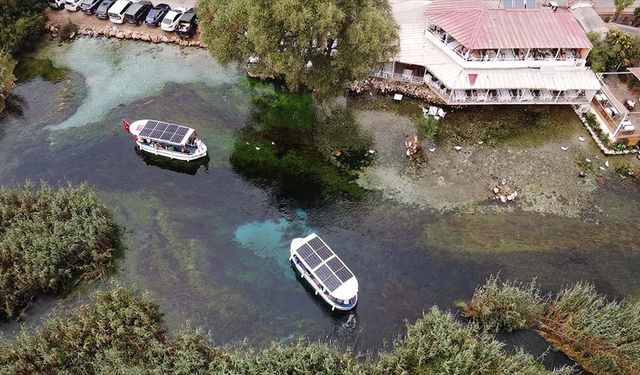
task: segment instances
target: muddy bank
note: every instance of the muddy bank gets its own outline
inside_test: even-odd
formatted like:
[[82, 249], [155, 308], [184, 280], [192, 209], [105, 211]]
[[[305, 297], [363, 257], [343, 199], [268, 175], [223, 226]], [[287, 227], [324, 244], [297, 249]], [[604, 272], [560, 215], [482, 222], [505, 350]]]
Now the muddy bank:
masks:
[[[382, 191], [385, 196], [401, 203], [444, 210], [460, 210], [464, 212], [507, 212], [515, 209], [573, 217], [586, 216], [599, 210], [594, 201], [596, 188], [610, 176], [615, 175], [614, 165], [603, 156], [579, 122], [557, 125], [567, 127], [562, 136], [534, 146], [520, 147], [512, 146], [507, 142], [497, 147], [487, 146], [480, 138], [476, 143], [456, 147], [452, 145], [441, 146], [429, 141], [423, 141], [424, 159], [422, 163], [411, 162], [404, 156], [403, 141], [407, 135], [417, 131], [411, 117], [382, 111], [358, 110], [357, 118], [362, 128], [374, 137], [378, 154], [375, 164], [361, 173], [357, 183], [366, 188]], [[492, 189], [504, 178], [519, 192], [516, 202], [505, 205], [494, 202]]]

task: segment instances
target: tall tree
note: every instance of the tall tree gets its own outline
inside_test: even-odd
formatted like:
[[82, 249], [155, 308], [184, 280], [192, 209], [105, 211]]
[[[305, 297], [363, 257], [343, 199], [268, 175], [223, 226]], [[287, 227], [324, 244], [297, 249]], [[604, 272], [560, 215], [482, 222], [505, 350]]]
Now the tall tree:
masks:
[[612, 71], [616, 71], [623, 67], [628, 67], [636, 65], [640, 62], [640, 39], [636, 36], [611, 28], [603, 38], [599, 33], [591, 32], [587, 34], [593, 45], [593, 48], [586, 59], [588, 64], [595, 72]]
[[281, 77], [293, 89], [305, 87], [313, 91], [316, 96], [325, 97], [340, 91], [346, 82], [364, 78], [376, 65], [390, 60], [398, 50], [397, 27], [386, 0], [199, 0], [198, 6], [201, 22], [202, 37], [214, 57], [224, 64], [235, 62], [250, 62], [251, 70], [259, 75]]
[[614, 0], [615, 8], [614, 20], [618, 20], [617, 19], [622, 11], [633, 4], [634, 0]]
[[0, 112], [4, 111], [5, 105], [5, 101], [6, 97], [11, 93], [12, 85], [15, 79], [13, 72], [15, 66], [15, 62], [10, 55], [4, 52], [0, 51]]

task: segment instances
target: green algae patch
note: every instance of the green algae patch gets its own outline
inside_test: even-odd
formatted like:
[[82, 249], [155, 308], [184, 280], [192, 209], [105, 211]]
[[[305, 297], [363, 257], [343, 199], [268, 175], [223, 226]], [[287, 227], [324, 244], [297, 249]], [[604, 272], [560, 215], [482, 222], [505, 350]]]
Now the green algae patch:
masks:
[[597, 224], [576, 218], [520, 211], [513, 213], [479, 214], [481, 213], [465, 214], [453, 213], [427, 224], [419, 242], [454, 252], [477, 252], [492, 253], [549, 251], [563, 249], [601, 250], [609, 248], [611, 243], [616, 243], [618, 248], [631, 251], [635, 248], [633, 242], [619, 241], [635, 231], [636, 223], [628, 221], [616, 223], [617, 231], [605, 230]]
[[455, 109], [449, 111], [439, 125], [435, 138], [438, 144], [453, 145], [475, 144], [481, 141], [490, 146], [535, 147], [551, 141], [563, 140], [582, 129], [579, 118], [569, 106], [477, 106], [479, 107]]
[[[326, 129], [319, 129], [326, 123], [316, 118], [310, 94], [286, 93], [280, 90], [272, 93], [258, 92], [253, 100], [255, 109], [253, 115], [253, 121], [241, 131], [236, 141], [230, 159], [232, 165], [237, 172], [252, 179], [273, 186], [283, 195], [307, 199], [311, 197], [332, 198], [340, 196], [355, 200], [362, 199], [367, 191], [355, 184], [356, 174], [349, 168], [354, 165], [362, 164], [358, 158], [344, 159], [345, 163], [340, 165], [339, 156], [360, 154], [364, 156], [367, 152], [364, 142], [355, 149], [348, 145], [341, 147], [337, 142], [335, 134], [345, 134], [333, 132], [338, 126], [329, 124]], [[342, 118], [335, 120], [338, 125], [350, 123], [355, 127], [355, 121], [347, 115], [341, 114]], [[340, 151], [334, 161], [328, 154], [334, 148]], [[342, 141], [354, 144], [353, 138]], [[330, 123], [334, 118], [329, 117], [326, 121]]]
[[455, 145], [460, 146], [478, 144], [481, 140], [485, 145], [492, 146], [535, 147], [551, 141], [565, 139], [580, 130], [582, 125], [578, 117], [570, 106], [478, 106], [458, 108], [444, 108], [447, 112], [446, 116], [434, 125], [426, 126], [423, 115], [422, 108], [428, 108], [430, 104], [406, 98], [399, 102], [395, 101], [389, 96], [359, 96], [349, 100], [349, 107], [358, 110], [369, 110], [388, 111], [409, 118], [415, 124], [417, 133], [421, 139], [433, 139], [437, 145], [451, 146]]
[[54, 83], [60, 82], [68, 77], [69, 73], [69, 69], [54, 66], [52, 61], [48, 59], [42, 59], [30, 56], [26, 56], [19, 59], [14, 72], [18, 82], [26, 82], [37, 77], [40, 77], [45, 80]]

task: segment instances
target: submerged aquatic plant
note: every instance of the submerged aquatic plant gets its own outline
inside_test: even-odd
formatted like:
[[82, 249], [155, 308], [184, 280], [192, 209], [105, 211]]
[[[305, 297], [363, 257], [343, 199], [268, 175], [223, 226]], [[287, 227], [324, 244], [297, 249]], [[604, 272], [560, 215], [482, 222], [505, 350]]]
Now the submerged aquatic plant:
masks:
[[640, 372], [640, 302], [610, 301], [596, 291], [593, 285], [585, 283], [578, 283], [561, 291], [549, 306], [549, 311], [541, 322], [539, 327], [542, 334], [550, 343], [573, 359], [589, 371], [596, 374], [636, 374]]
[[532, 327], [543, 317], [545, 310], [544, 301], [535, 280], [529, 283], [521, 283], [509, 281], [501, 282], [498, 276], [491, 275], [484, 284], [476, 289], [470, 302], [464, 306], [463, 315], [479, 322], [486, 328], [494, 332], [515, 330]]
[[310, 374], [317, 375], [351, 374], [478, 374], [568, 374], [572, 370], [565, 368], [548, 372], [534, 357], [519, 350], [514, 354], [505, 353], [502, 344], [473, 324], [468, 325], [455, 321], [451, 315], [433, 308], [414, 324], [408, 326], [406, 336], [397, 341], [391, 352], [383, 354], [378, 358], [356, 356], [325, 343], [312, 343], [302, 340], [289, 344], [274, 343], [261, 351], [245, 347], [212, 346], [201, 333], [184, 331], [167, 338], [157, 307], [148, 299], [137, 297], [132, 291], [121, 287], [117, 287], [110, 291], [98, 293], [89, 304], [79, 307], [70, 315], [53, 319], [34, 331], [31, 337], [25, 329], [14, 340], [0, 340], [0, 366], [6, 373], [159, 373], [192, 374]]
[[[349, 164], [363, 164], [349, 159], [346, 166], [332, 162], [325, 149], [343, 147], [349, 151], [345, 154], [368, 154], [367, 143], [356, 144], [354, 140], [336, 138], [335, 134], [341, 124], [348, 126], [348, 122], [333, 124], [329, 121], [328, 129], [318, 129], [325, 124], [316, 118], [310, 95], [289, 93], [277, 91], [270, 93], [258, 93], [253, 101], [256, 109], [253, 116], [254, 124], [246, 127], [242, 132], [236, 142], [230, 160], [235, 170], [248, 177], [264, 181], [273, 186], [282, 194], [301, 198], [318, 197], [330, 198], [338, 196], [342, 196], [352, 199], [361, 199], [366, 191], [354, 183], [356, 176], [348, 169]], [[349, 137], [354, 132], [346, 131]]]
[[0, 188], [0, 318], [13, 318], [35, 298], [42, 294], [59, 292], [78, 278], [91, 279], [101, 276], [111, 261], [117, 241], [117, 231], [110, 212], [89, 186], [85, 185], [63, 187], [59, 189], [55, 189], [43, 183], [37, 190], [31, 183], [19, 188]]

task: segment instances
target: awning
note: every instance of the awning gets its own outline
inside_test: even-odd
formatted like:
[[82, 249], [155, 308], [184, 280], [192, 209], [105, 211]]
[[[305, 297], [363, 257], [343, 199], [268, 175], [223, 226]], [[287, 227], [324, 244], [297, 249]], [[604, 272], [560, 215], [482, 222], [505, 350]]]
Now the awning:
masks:
[[632, 73], [636, 78], [640, 80], [640, 67], [630, 67], [632, 68], [628, 68], [628, 71]]

